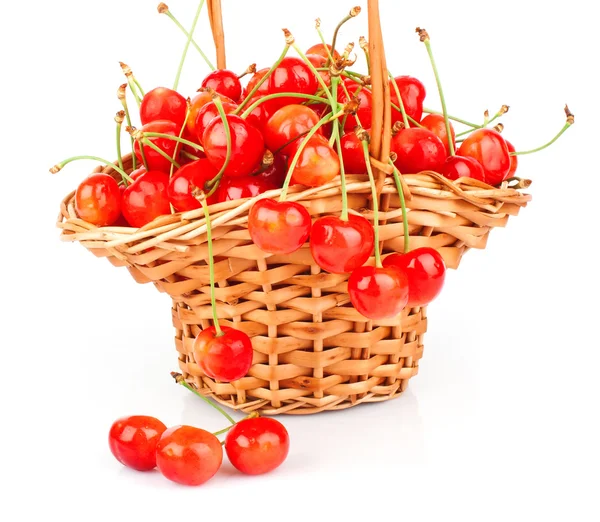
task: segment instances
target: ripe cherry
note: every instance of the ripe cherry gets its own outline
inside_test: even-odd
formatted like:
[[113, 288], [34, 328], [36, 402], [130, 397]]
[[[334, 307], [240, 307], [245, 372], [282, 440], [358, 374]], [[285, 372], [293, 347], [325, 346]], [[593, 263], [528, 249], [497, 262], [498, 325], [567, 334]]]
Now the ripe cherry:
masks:
[[472, 157], [482, 165], [485, 176], [485, 182], [491, 185], [497, 185], [507, 178], [511, 167], [511, 160], [506, 142], [498, 132], [492, 129], [484, 128], [476, 130], [469, 134], [458, 150], [457, 155]]
[[[265, 142], [268, 149], [272, 151], [280, 151], [289, 156], [291, 151], [300, 140], [290, 143], [293, 140], [316, 126], [319, 121], [318, 115], [309, 107], [297, 104], [291, 104], [278, 109], [269, 119], [265, 127], [264, 134]], [[321, 134], [320, 128], [317, 133]]]
[[152, 221], [161, 215], [170, 214], [170, 209], [169, 200], [167, 194], [167, 189], [169, 182], [169, 178], [167, 174], [159, 171], [150, 171], [141, 176], [132, 184], [125, 189], [122, 196], [122, 209], [123, 215], [128, 223], [133, 227], [141, 227]]
[[164, 87], [157, 87], [144, 95], [140, 107], [140, 117], [142, 125], [159, 120], [167, 120], [173, 122], [176, 127], [177, 134], [184, 123], [187, 110], [187, 103], [185, 98], [177, 92], [171, 89]]
[[[231, 155], [230, 160], [225, 170], [225, 176], [241, 176], [251, 174], [260, 166], [265, 150], [263, 138], [259, 130], [238, 116], [229, 113], [226, 117], [229, 126], [231, 137]], [[214, 118], [204, 130], [203, 140], [206, 157], [216, 169], [221, 169], [226, 160], [227, 154], [227, 142], [224, 124], [221, 118]]]
[[331, 273], [339, 274], [352, 272], [366, 262], [373, 251], [374, 243], [374, 233], [372, 224], [364, 217], [350, 214], [347, 221], [334, 216], [327, 216], [316, 219], [312, 226], [310, 238], [310, 249], [315, 262], [323, 269]]
[[354, 132], [345, 133], [340, 142], [345, 171], [350, 174], [367, 174], [367, 168], [361, 140], [356, 135]]
[[435, 249], [428, 247], [421, 247], [403, 254], [392, 254], [383, 260], [383, 267], [396, 268], [405, 274], [408, 281], [408, 297], [407, 306], [414, 307], [427, 305], [439, 295], [444, 284], [446, 268], [443, 258]]
[[311, 218], [306, 208], [298, 203], [289, 201], [277, 202], [270, 199], [262, 199], [253, 204], [248, 217], [248, 229], [253, 242], [263, 251], [274, 254], [289, 254], [301, 248], [309, 237], [311, 226]]
[[[337, 153], [329, 144], [327, 139], [321, 135], [315, 134], [308, 141], [301, 152], [299, 158], [292, 175], [292, 183], [313, 187], [324, 185], [335, 178], [340, 173], [340, 166], [339, 157]], [[295, 142], [295, 146], [292, 150], [292, 154], [288, 161], [288, 168], [290, 168], [294, 157], [303, 140], [301, 139]]]
[[451, 180], [456, 180], [462, 177], [467, 177], [479, 180], [480, 181], [485, 181], [483, 168], [479, 162], [471, 157], [463, 156], [452, 156], [447, 158], [439, 173]]
[[[248, 116], [247, 115], [246, 121], [250, 124], [258, 129], [264, 134], [267, 122], [276, 110], [267, 102], [263, 102], [256, 106]], [[255, 103], [260, 97], [253, 97], [248, 103], [246, 107], [249, 107]]]
[[[254, 88], [262, 78], [266, 75], [270, 68], [264, 68], [254, 73], [246, 87], [243, 90], [243, 98], [247, 97], [248, 95]], [[268, 80], [263, 82], [254, 95], [255, 96], [259, 96], [261, 97], [269, 94], [269, 84]]]
[[[281, 62], [268, 79], [268, 92], [272, 94], [289, 92], [314, 95], [318, 87], [318, 81], [306, 63], [300, 58], [291, 56], [287, 56]], [[278, 108], [291, 103], [297, 103], [298, 98], [290, 97], [283, 97], [274, 99], [268, 102], [271, 105]]]
[[140, 166], [129, 174], [130, 178], [134, 181], [147, 172], [146, 168], [142, 165], [143, 166]]
[[340, 58], [339, 54], [336, 50], [332, 50], [332, 46], [329, 44], [317, 43], [306, 50], [305, 55], [317, 55], [327, 59], [330, 53], [335, 61]]
[[229, 431], [225, 440], [225, 450], [232, 465], [244, 474], [257, 475], [269, 472], [280, 466], [285, 460], [289, 452], [289, 435], [285, 427], [277, 419], [263, 417], [245, 419], [237, 423]]
[[[402, 99], [405, 111], [407, 115], [416, 121], [420, 121], [423, 113], [423, 105], [426, 94], [425, 86], [416, 78], [409, 76], [397, 76], [395, 81]], [[399, 101], [393, 85], [390, 85], [390, 92], [391, 102], [395, 105], [399, 107]], [[402, 113], [392, 107], [392, 123], [398, 121], [402, 121]]]
[[395, 268], [384, 267], [362, 266], [353, 271], [348, 281], [348, 292], [352, 303], [356, 310], [367, 318], [375, 320], [389, 318], [397, 316], [407, 304], [408, 298], [408, 283], [407, 276], [401, 271]]
[[[359, 105], [356, 115], [364, 127], [369, 127], [371, 122], [372, 114], [372, 94], [370, 90], [364, 87], [361, 87], [357, 82], [345, 77], [344, 82], [351, 98], [357, 96]], [[354, 116], [350, 115], [346, 119], [344, 127], [344, 132], [350, 132], [356, 127], [356, 120]], [[338, 101], [342, 104], [347, 104], [350, 100], [340, 85], [338, 92]]]
[[[207, 91], [199, 91], [191, 101], [190, 110], [186, 126], [186, 134], [192, 138], [192, 141], [197, 139], [198, 133], [196, 129], [196, 118], [200, 110], [207, 104], [212, 103], [212, 94]], [[218, 93], [218, 96], [223, 103], [234, 103], [234, 101], [229, 98]]]
[[[505, 177], [504, 179], [506, 179], [510, 178], [514, 176], [518, 166], [518, 156], [514, 155], [510, 155], [510, 167], [509, 171]], [[509, 153], [509, 154], [515, 152], [515, 148], [514, 147], [511, 143], [506, 140], [505, 140]]]
[[[201, 208], [200, 202], [192, 194], [196, 189], [205, 190], [205, 183], [213, 178], [217, 175], [217, 171], [207, 159], [200, 159], [185, 165], [178, 169], [169, 182], [167, 190], [168, 199], [175, 209], [179, 212], [183, 212]], [[214, 195], [207, 199], [207, 204], [212, 204], [216, 202], [216, 198]]]
[[[220, 114], [215, 104], [212, 101], [211, 103], [205, 104], [198, 112], [196, 116], [195, 129], [197, 133], [196, 139], [201, 145], [203, 142], [203, 136], [207, 126], [215, 118], [220, 118]], [[223, 102], [222, 105], [225, 114], [230, 114], [234, 112], [238, 106], [234, 103], [227, 102]]]
[[[436, 114], [429, 114], [421, 121], [421, 125], [440, 138], [445, 148], [447, 156], [450, 156], [450, 150], [445, 121], [443, 116]], [[452, 138], [452, 143], [455, 151], [455, 130], [450, 122], [450, 127]]]
[[120, 190], [116, 181], [111, 175], [99, 173], [91, 175], [80, 183], [75, 194], [75, 209], [79, 217], [85, 221], [99, 227], [107, 226], [116, 223], [121, 213]]
[[401, 173], [406, 174], [413, 174], [428, 170], [439, 172], [444, 164], [446, 157], [446, 153], [444, 145], [440, 139], [429, 130], [420, 128], [407, 128], [399, 131], [392, 139], [391, 146], [391, 150], [397, 154], [397, 158], [395, 164]]
[[263, 171], [256, 174], [256, 177], [260, 177], [275, 187], [280, 188], [283, 186], [287, 173], [287, 157], [282, 154], [275, 154], [274, 156], [273, 163]]
[[253, 350], [250, 338], [242, 331], [228, 327], [221, 326], [222, 335], [218, 335], [214, 326], [206, 329], [199, 333], [195, 339], [193, 347], [194, 358], [196, 362], [207, 376], [221, 382], [231, 382], [246, 376], [252, 364]]
[[224, 69], [218, 69], [208, 74], [204, 79], [201, 84], [203, 88], [211, 88], [218, 93], [223, 95], [235, 101], [239, 100], [242, 92], [242, 87], [237, 75], [232, 71]]
[[112, 453], [117, 460], [125, 466], [140, 471], [148, 471], [156, 468], [156, 447], [161, 436], [167, 428], [160, 420], [149, 416], [130, 416], [118, 419], [112, 425], [109, 432], [109, 446]]
[[254, 197], [266, 191], [278, 188], [277, 186], [263, 177], [255, 175], [256, 176], [246, 176], [230, 178], [226, 177], [221, 180], [216, 195], [218, 202], [222, 202], [241, 199], [250, 198]]
[[[307, 54], [306, 57], [316, 69], [325, 68], [327, 63], [327, 58], [317, 54]], [[327, 86], [331, 85], [331, 76], [328, 70], [321, 70], [317, 71]]]
[[174, 482], [185, 485], [196, 486], [203, 484], [215, 475], [222, 463], [223, 453], [221, 444], [217, 437], [211, 433], [195, 427], [183, 425], [169, 428], [162, 435], [156, 447], [156, 461], [158, 469], [168, 479]]
[[[172, 163], [151, 147], [141, 143], [147, 163], [148, 171], [156, 171], [169, 172]], [[153, 132], [165, 134], [178, 138], [179, 131], [176, 124], [167, 120], [158, 120], [146, 124], [141, 127], [139, 131], [146, 132]], [[168, 138], [156, 137], [146, 137], [146, 139], [151, 142], [171, 158], [174, 156], [177, 141]], [[140, 144], [137, 139], [134, 144], [134, 151], [137, 158], [141, 164], [143, 158], [140, 149]]]

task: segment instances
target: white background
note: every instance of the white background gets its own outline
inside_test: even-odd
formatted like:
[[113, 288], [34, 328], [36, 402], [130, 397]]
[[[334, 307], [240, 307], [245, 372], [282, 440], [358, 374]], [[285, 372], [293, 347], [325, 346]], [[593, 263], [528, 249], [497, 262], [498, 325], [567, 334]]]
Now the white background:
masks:
[[[238, 475], [227, 462], [214, 480], [199, 488], [181, 488], [156, 473], [139, 474], [123, 468], [109, 453], [106, 434], [113, 420], [124, 414], [152, 414], [169, 424], [189, 423], [215, 431], [225, 425], [218, 415], [170, 379], [169, 372], [177, 369], [168, 298], [149, 286], [136, 285], [128, 273], [92, 256], [79, 245], [60, 243], [55, 221], [61, 199], [95, 166], [92, 162], [71, 165], [54, 177], [47, 172], [54, 163], [74, 154], [94, 154], [115, 159], [113, 114], [120, 108], [114, 92], [123, 79], [117, 61], [129, 62], [146, 89], [172, 83], [185, 39], [166, 17], [157, 15], [153, 1], [87, 1], [14, 1], [0, 13], [2, 187], [0, 193], [2, 222], [1, 257], [0, 401], [2, 405], [0, 519], [81, 521], [228, 520], [372, 520], [381, 515], [387, 520], [598, 520], [598, 422], [598, 229], [598, 43], [587, 1], [382, 1], [388, 64], [394, 73], [420, 76], [428, 88], [427, 106], [439, 107], [425, 50], [413, 31], [417, 25], [428, 28], [451, 112], [478, 121], [487, 107], [492, 114], [504, 103], [511, 105], [504, 134], [520, 150], [546, 142], [563, 124], [562, 104], [568, 102], [578, 121], [551, 149], [521, 159], [518, 175], [532, 179], [533, 202], [505, 229], [493, 231], [486, 251], [469, 251], [459, 270], [449, 274], [443, 295], [430, 308], [425, 355], [407, 393], [396, 401], [311, 417], [281, 417], [291, 434], [291, 452], [285, 465], [271, 475], [254, 478]], [[353, 1], [224, 1], [230, 68], [240, 72], [250, 63], [271, 64], [284, 46], [279, 28], [289, 26], [304, 49], [316, 42], [312, 20], [319, 15], [328, 35]], [[179, 87], [191, 96], [208, 70], [192, 48]], [[171, 9], [188, 28], [195, 10], [195, 2], [172, 0]], [[342, 43], [366, 33], [366, 12], [342, 32]], [[211, 52], [205, 12], [196, 39]]]

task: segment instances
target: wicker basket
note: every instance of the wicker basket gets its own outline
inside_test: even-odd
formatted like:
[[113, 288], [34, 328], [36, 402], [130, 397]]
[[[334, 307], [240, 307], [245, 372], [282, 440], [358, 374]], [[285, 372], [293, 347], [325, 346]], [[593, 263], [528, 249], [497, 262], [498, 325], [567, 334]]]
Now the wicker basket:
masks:
[[[257, 198], [280, 196], [276, 189], [249, 200], [227, 202], [211, 206], [217, 291], [217, 313], [222, 325], [238, 327], [253, 339], [254, 362], [247, 376], [232, 383], [218, 383], [203, 374], [192, 356], [193, 341], [198, 332], [212, 324], [205, 221], [201, 210], [164, 216], [140, 229], [117, 227], [98, 228], [78, 218], [74, 206], [74, 193], [69, 194], [62, 203], [58, 223], [63, 241], [77, 241], [99, 257], [107, 257], [114, 266], [126, 266], [138, 284], [151, 282], [172, 298], [172, 314], [180, 369], [187, 382], [225, 405], [246, 412], [258, 410], [264, 414], [306, 414], [341, 409], [362, 403], [394, 399], [406, 389], [410, 378], [417, 374], [427, 323], [426, 307], [407, 309], [397, 318], [381, 321], [367, 320], [351, 306], [347, 292], [347, 276], [325, 273], [314, 263], [308, 244], [293, 254], [282, 256], [266, 254], [253, 244], [247, 229], [248, 211]], [[452, 182], [433, 171], [403, 176], [408, 210], [410, 249], [429, 245], [440, 252], [449, 268], [457, 268], [464, 253], [471, 248], [484, 249], [491, 228], [505, 226], [509, 216], [516, 215], [531, 198], [514, 186], [493, 187], [469, 178]], [[392, 179], [381, 168], [389, 159], [389, 137], [390, 107], [387, 77], [377, 0], [368, 0], [368, 11], [374, 111], [371, 129], [371, 152], [377, 172], [380, 197], [380, 245], [383, 255], [403, 250], [403, 225], [399, 199]], [[341, 188], [338, 180], [321, 187], [306, 190], [297, 186], [290, 189], [288, 199], [303, 204], [313, 218], [341, 212]], [[365, 176], [348, 175], [347, 180], [348, 199], [351, 210], [371, 219], [369, 182]], [[225, 66], [220, 0], [207, 2], [221, 68]], [[131, 171], [131, 158], [125, 158], [125, 169]], [[95, 169], [119, 176], [110, 168]]]

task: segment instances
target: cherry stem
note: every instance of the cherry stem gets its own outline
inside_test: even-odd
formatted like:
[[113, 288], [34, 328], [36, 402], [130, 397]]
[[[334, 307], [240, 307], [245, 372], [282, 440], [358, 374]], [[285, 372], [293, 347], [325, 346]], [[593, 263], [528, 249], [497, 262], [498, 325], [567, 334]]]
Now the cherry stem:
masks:
[[[323, 34], [320, 28], [320, 19], [318, 19], [317, 18], [315, 27], [317, 31], [319, 37], [327, 54], [327, 55], [329, 62], [327, 63], [333, 63], [334, 60], [331, 52], [326, 42]], [[328, 68], [324, 68], [324, 70], [328, 70]]]
[[[446, 116], [451, 120], [473, 128], [474, 129], [480, 128], [482, 126], [451, 115]], [[424, 107], [422, 112], [429, 114], [434, 114], [443, 116], [443, 112], [436, 111], [428, 108]]]
[[[187, 124], [189, 118], [191, 102], [188, 97], [187, 104], [186, 115], [178, 136], [178, 140], [176, 143], [172, 159], [174, 162], [178, 155], [181, 142], [182, 136]], [[169, 178], [171, 179], [173, 175], [174, 167], [174, 163], [171, 163]]]
[[223, 332], [220, 326], [217, 313], [215, 289], [215, 276], [213, 252], [212, 237], [212, 229], [210, 215], [206, 202], [206, 198], [202, 198], [201, 203], [205, 215], [208, 253], [208, 260], [210, 280], [210, 292], [213, 321], [216, 332], [216, 337], [222, 336]]
[[194, 161], [198, 160], [201, 158], [199, 157], [194, 155], [188, 152], [188, 151], [183, 150], [182, 149], [181, 154]]
[[[125, 114], [127, 125], [128, 127], [132, 127], [131, 118], [128, 108], [126, 97], [126, 90], [127, 84], [122, 84], [119, 88], [117, 92], [117, 96], [121, 102]], [[134, 151], [134, 140], [132, 136], [130, 136], [131, 148], [132, 162], [132, 166], [133, 170], [137, 170], [137, 158]]]
[[168, 134], [155, 132], [148, 132], [144, 131], [142, 135], [149, 137], [154, 137], [168, 139], [184, 145], [187, 145], [196, 149], [203, 152], [204, 150], [202, 146], [196, 143], [190, 141], [186, 139]]
[[232, 146], [231, 132], [221, 100], [217, 93], [211, 90], [213, 102], [218, 110], [220, 117], [223, 123], [226, 137], [227, 151], [225, 162], [216, 176], [204, 184], [209, 190], [207, 197], [212, 196], [217, 189], [231, 158]]
[[[172, 158], [170, 156], [151, 141], [145, 137], [145, 133], [139, 138], [140, 144], [140, 152], [143, 148], [141, 145], [148, 146], [158, 153], [167, 160], [173, 165], [178, 168], [180, 168], [180, 164]], [[144, 159], [144, 164], [148, 170], [147, 163]], [[145, 152], [142, 152], [143, 157]]]
[[195, 16], [193, 20], [192, 26], [188, 34], [187, 39], [182, 55], [177, 72], [173, 88], [176, 91], [178, 87], [183, 67], [192, 38], [203, 6], [206, 0], [200, 0]]
[[574, 115], [569, 111], [568, 106], [565, 106], [565, 112], [567, 116], [567, 120], [565, 124], [558, 134], [547, 143], [537, 148], [525, 151], [511, 152], [510, 155], [513, 156], [525, 155], [535, 153], [545, 149], [551, 145], [558, 140], [563, 133], [570, 127], [574, 124]]
[[[183, 26], [176, 18], [165, 4], [159, 4], [159, 13], [167, 15], [183, 33], [187, 37], [189, 38], [189, 34]], [[191, 43], [199, 53], [210, 69], [213, 71], [216, 69], [209, 59], [199, 46], [192, 36]]]
[[379, 218], [378, 199], [375, 181], [374, 178], [370, 161], [369, 148], [368, 139], [365, 138], [366, 133], [364, 133], [362, 138], [361, 138], [367, 170], [371, 187], [373, 206], [373, 216], [374, 238], [375, 245], [374, 248], [376, 267], [381, 268], [382, 266], [379, 244]]
[[57, 173], [68, 164], [74, 161], [81, 160], [93, 160], [101, 163], [111, 167], [117, 172], [126, 180], [130, 183], [133, 183], [133, 181], [129, 175], [122, 169], [113, 162], [104, 159], [96, 156], [81, 155], [83, 156], [77, 156], [66, 159], [52, 167], [49, 171], [53, 174]]
[[117, 158], [118, 164], [121, 170], [124, 170], [123, 164], [121, 148], [121, 137], [122, 125], [125, 115], [124, 111], [119, 111], [115, 117], [116, 125], [116, 140]]
[[408, 225], [407, 212], [404, 193], [401, 181], [400, 180], [400, 174], [394, 163], [390, 159], [389, 163], [393, 169], [393, 174], [395, 181], [400, 200], [402, 213], [404, 236], [404, 253], [407, 253], [409, 250], [409, 232]]
[[332, 95], [324, 80], [318, 72], [314, 66], [298, 46], [294, 41], [291, 45], [300, 57], [305, 63], [316, 77], [321, 86], [325, 93], [329, 102], [333, 107], [333, 103], [334, 104]]
[[218, 436], [223, 434], [226, 433], [232, 429], [234, 425], [231, 425], [227, 427], [218, 431], [211, 433], [215, 436]]
[[327, 123], [335, 120], [343, 115], [344, 111], [343, 110], [333, 115], [329, 113], [320, 120], [307, 134], [298, 148], [289, 167], [284, 184], [283, 185], [279, 200], [281, 202], [285, 201], [289, 185], [291, 181], [292, 175], [303, 151], [311, 137], [318, 131], [320, 127]]
[[340, 21], [334, 30], [331, 48], [333, 54], [335, 51], [335, 46], [337, 42], [338, 34], [341, 28], [346, 22], [355, 17], [361, 12], [361, 8], [357, 6], [352, 8], [349, 14]]
[[232, 114], [239, 114], [262, 85], [271, 75], [275, 69], [279, 66], [289, 50], [290, 46], [286, 41], [285, 47], [277, 61], [273, 64], [266, 74], [260, 79], [254, 87], [248, 94], [245, 99], [241, 102], [237, 109]]
[[[339, 119], [336, 119], [333, 124], [334, 128], [332, 135], [335, 139], [336, 147], [340, 164], [340, 170], [342, 205], [341, 219], [344, 221], [348, 221], [348, 201], [346, 185], [345, 168], [342, 152], [340, 133], [340, 123]], [[332, 75], [331, 82], [334, 102], [337, 106], [337, 85], [339, 81], [339, 77]], [[335, 107], [332, 105], [332, 111], [335, 111]]]
[[359, 46], [360, 46], [364, 53], [367, 65], [367, 69], [369, 76], [371, 73], [371, 63], [367, 40], [362, 36], [361, 36], [359, 40]]
[[[499, 111], [498, 111], [490, 120], [488, 116], [484, 117], [485, 121], [482, 125], [477, 126], [477, 128], [484, 128], [488, 126], [495, 121], [509, 110], [509, 106], [503, 105]], [[470, 129], [456, 134], [456, 138], [466, 135], [472, 132], [474, 130]], [[485, 114], [487, 115], [487, 110]]]
[[[278, 98], [286, 97], [296, 98], [300, 98], [310, 100], [321, 103], [326, 103], [329, 101], [324, 98], [317, 96], [298, 93], [276, 93], [261, 97], [243, 112], [240, 117], [245, 120], [258, 106], [267, 101]], [[237, 110], [233, 112], [236, 114]]]
[[122, 62], [119, 62], [122, 70], [126, 77], [129, 86], [139, 108], [141, 104], [141, 99], [137, 91], [136, 83], [138, 82], [135, 79], [132, 71], [130, 67], [126, 64]]
[[447, 139], [450, 155], [451, 157], [455, 156], [455, 152], [447, 110], [445, 99], [441, 82], [432, 51], [429, 35], [425, 29], [417, 28], [417, 32], [420, 34], [420, 39], [425, 45], [435, 77], [443, 113], [445, 123]]
[[212, 407], [221, 413], [232, 425], [236, 425], [236, 421], [216, 403], [206, 397], [197, 390], [187, 383], [181, 374], [175, 372], [171, 372], [171, 376], [175, 379], [176, 382], [195, 394], [205, 402]]
[[[222, 434], [226, 433], [232, 429], [235, 424], [238, 424], [246, 420], [254, 418], [258, 418], [260, 416], [258, 412], [254, 411], [236, 423], [216, 432], [211, 433], [216, 436], [222, 435]], [[220, 443], [224, 445], [224, 441]]]
[[142, 157], [142, 163], [147, 172], [148, 170], [149, 172], [149, 168], [146, 156], [144, 147], [140, 144], [139, 148], [141, 157]]
[[398, 100], [400, 113], [401, 113], [405, 127], [406, 128], [410, 128], [409, 124], [408, 117], [405, 110], [404, 104], [394, 77], [389, 70], [388, 75], [390, 79]]

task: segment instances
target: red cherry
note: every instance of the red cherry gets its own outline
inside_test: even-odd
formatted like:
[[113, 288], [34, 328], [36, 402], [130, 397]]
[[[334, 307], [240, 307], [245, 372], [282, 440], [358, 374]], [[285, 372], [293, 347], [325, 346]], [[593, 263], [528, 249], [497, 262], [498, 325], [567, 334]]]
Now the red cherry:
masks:
[[392, 268], [382, 268], [370, 266], [362, 266], [353, 271], [348, 281], [348, 292], [352, 303], [356, 310], [367, 318], [375, 320], [388, 318], [397, 316], [407, 304], [408, 298], [408, 281], [406, 275], [398, 269]]
[[142, 165], [135, 170], [130, 173], [132, 174], [129, 174], [130, 178], [134, 181], [147, 172], [146, 168]]
[[[247, 116], [246, 121], [250, 124], [258, 129], [264, 134], [267, 123], [270, 118], [275, 111], [275, 109], [267, 102], [263, 102], [254, 108], [251, 113]], [[254, 96], [247, 104], [247, 108], [254, 104], [259, 98]]]
[[[224, 174], [228, 176], [241, 176], [251, 174], [260, 166], [265, 150], [263, 138], [259, 130], [245, 121], [241, 117], [230, 114], [226, 116], [230, 130], [231, 138], [231, 157]], [[221, 169], [227, 157], [227, 143], [224, 124], [221, 118], [215, 118], [209, 123], [203, 135], [203, 140], [206, 157], [216, 169]]]
[[[295, 184], [301, 184], [306, 186], [315, 187], [323, 185], [335, 178], [340, 173], [340, 166], [339, 157], [337, 153], [329, 144], [327, 139], [321, 135], [315, 134], [308, 141], [306, 145], [301, 152], [297, 163], [292, 175], [292, 182]], [[302, 140], [297, 140], [288, 161], [288, 168], [290, 168], [293, 158], [302, 142]]]
[[196, 486], [203, 484], [215, 475], [222, 463], [223, 453], [221, 444], [217, 437], [211, 433], [195, 427], [182, 425], [169, 428], [162, 435], [157, 445], [156, 452], [156, 461], [158, 469], [168, 479], [174, 482], [185, 485]]
[[242, 90], [241, 84], [237, 75], [232, 71], [224, 69], [218, 69], [208, 74], [202, 82], [201, 86], [204, 88], [211, 88], [218, 93], [223, 95], [233, 100], [239, 100]]
[[471, 157], [463, 156], [453, 156], [447, 158], [439, 173], [451, 180], [455, 180], [463, 177], [467, 177], [479, 180], [480, 181], [485, 181], [483, 168], [480, 163]]
[[[149, 146], [142, 144], [143, 149], [147, 162], [148, 170], [155, 171], [170, 172], [171, 162]], [[143, 132], [153, 132], [167, 134], [171, 136], [178, 137], [179, 131], [175, 123], [167, 120], [157, 120], [144, 125], [139, 130]], [[172, 158], [175, 152], [176, 145], [176, 141], [168, 138], [152, 137], [145, 137], [147, 139]], [[142, 163], [142, 157], [140, 149], [140, 143], [136, 140], [134, 144], [134, 151], [136, 156], [140, 163]]]
[[[318, 87], [318, 81], [306, 63], [301, 58], [289, 56], [284, 58], [268, 79], [268, 92], [272, 94], [289, 92], [314, 95]], [[297, 103], [299, 98], [287, 97], [282, 97], [266, 102], [278, 108], [288, 104]]]
[[167, 174], [157, 171], [150, 171], [139, 177], [135, 182], [125, 189], [122, 196], [122, 209], [123, 215], [129, 224], [133, 227], [141, 227], [152, 221], [161, 215], [170, 214], [170, 207], [169, 200], [167, 196], [167, 189], [169, 182], [169, 178]]
[[[359, 91], [360, 85], [351, 79], [345, 78], [344, 82], [351, 98], [357, 95], [359, 106], [356, 115], [364, 127], [370, 127], [372, 116], [372, 92], [363, 86]], [[347, 116], [344, 131], [348, 133], [352, 131], [356, 125], [356, 120], [354, 116]], [[340, 85], [338, 92], [338, 101], [342, 104], [348, 103], [350, 101], [343, 90]]]
[[118, 184], [114, 178], [107, 174], [98, 173], [91, 175], [80, 183], [75, 194], [75, 208], [78, 216], [83, 220], [99, 227], [111, 225], [117, 221], [121, 213], [120, 192]]
[[404, 254], [392, 254], [384, 259], [383, 266], [390, 268], [396, 268], [405, 274], [408, 281], [408, 299], [407, 306], [413, 307], [420, 306], [424, 306], [428, 304], [439, 295], [443, 286], [445, 279], [446, 266], [441, 255], [435, 249], [428, 247], [421, 247]]
[[[245, 98], [265, 75], [266, 75], [270, 68], [263, 68], [265, 69], [258, 70], [251, 78], [248, 84], [243, 90], [243, 97]], [[263, 82], [259, 88], [253, 96], [259, 96], [261, 97], [269, 94], [269, 84], [268, 80]]]
[[[505, 177], [504, 179], [506, 179], [510, 178], [514, 176], [518, 166], [518, 156], [514, 155], [510, 155], [510, 168], [508, 173]], [[505, 140], [509, 153], [514, 153], [515, 149], [513, 145], [509, 142]]]
[[311, 226], [311, 218], [306, 208], [295, 202], [277, 202], [270, 199], [262, 199], [253, 204], [248, 217], [248, 229], [253, 242], [263, 251], [274, 254], [289, 254], [301, 248], [309, 237]]
[[[409, 76], [399, 76], [394, 79], [401, 96], [406, 114], [416, 121], [421, 121], [423, 110], [423, 104], [426, 94], [425, 86], [416, 78]], [[391, 102], [399, 107], [399, 101], [392, 83], [390, 84], [390, 92]], [[392, 107], [392, 123], [403, 120], [401, 112]]]
[[510, 171], [511, 161], [507, 145], [505, 141], [499, 133], [492, 129], [484, 128], [473, 131], [461, 145], [457, 153], [457, 155], [471, 157], [478, 161], [482, 166], [485, 174], [485, 182], [491, 185], [497, 185], [507, 178]]
[[256, 177], [260, 177], [275, 187], [280, 188], [283, 186], [287, 173], [287, 157], [281, 154], [275, 154], [273, 163], [263, 171], [257, 174]]
[[221, 327], [223, 332], [222, 336], [217, 336], [215, 326], [206, 329], [199, 333], [194, 342], [193, 349], [194, 359], [207, 376], [221, 382], [231, 382], [246, 376], [252, 364], [253, 350], [250, 338], [242, 331], [228, 327]]
[[345, 171], [350, 174], [367, 174], [367, 168], [363, 150], [362, 142], [358, 138], [354, 132], [345, 133], [340, 142]]
[[167, 120], [175, 124], [177, 134], [184, 123], [187, 111], [187, 103], [185, 98], [177, 92], [171, 89], [164, 87], [157, 87], [144, 95], [140, 107], [140, 117], [142, 125], [159, 120]]
[[[444, 117], [436, 114], [429, 114], [421, 121], [421, 125], [440, 138], [445, 148], [447, 157], [450, 155], [450, 151], [446, 128]], [[452, 142], [455, 149], [455, 131], [451, 123], [449, 123], [452, 137]]]
[[[196, 116], [195, 127], [197, 133], [196, 140], [201, 144], [203, 143], [202, 139], [207, 126], [215, 118], [220, 118], [220, 114], [215, 104], [212, 101], [211, 103], [205, 104], [198, 112]], [[234, 103], [224, 102], [222, 105], [225, 114], [231, 114], [237, 109], [238, 105]]]
[[371, 224], [365, 217], [350, 214], [347, 222], [335, 216], [327, 216], [316, 219], [312, 226], [310, 238], [310, 249], [315, 262], [323, 269], [331, 273], [349, 273], [361, 266], [369, 259], [374, 247], [374, 232]]
[[[206, 182], [212, 179], [217, 175], [217, 171], [207, 159], [200, 159], [185, 165], [178, 169], [169, 182], [167, 190], [168, 199], [175, 209], [179, 212], [183, 212], [201, 208], [201, 204], [191, 193], [197, 188], [205, 190], [204, 186]], [[212, 204], [216, 202], [216, 198], [214, 195], [207, 199], [207, 204]]]
[[340, 58], [339, 52], [332, 50], [332, 46], [329, 44], [317, 43], [306, 50], [305, 55], [317, 55], [327, 59], [330, 53], [335, 61]]
[[[307, 54], [306, 57], [316, 69], [322, 68], [326, 68], [327, 58], [317, 54]], [[327, 86], [331, 85], [331, 78], [330, 74], [327, 70], [317, 71]]]
[[216, 193], [218, 202], [222, 202], [241, 199], [250, 198], [254, 197], [266, 191], [279, 188], [264, 177], [256, 176], [246, 176], [230, 178], [223, 178]]
[[285, 427], [276, 419], [265, 417], [257, 417], [243, 420], [235, 424], [228, 433], [225, 440], [225, 450], [232, 465], [244, 474], [257, 475], [269, 472], [280, 466], [285, 460], [289, 452], [289, 435]]
[[446, 153], [444, 145], [440, 139], [429, 130], [420, 128], [407, 128], [399, 131], [392, 139], [391, 146], [391, 150], [397, 154], [397, 158], [395, 164], [401, 173], [406, 174], [413, 174], [428, 170], [439, 172], [444, 164], [446, 157]]
[[[206, 91], [201, 91], [194, 96], [191, 101], [190, 110], [186, 126], [186, 136], [190, 136], [192, 141], [197, 139], [198, 134], [196, 130], [196, 118], [199, 111], [207, 104], [212, 103], [212, 94]], [[235, 103], [231, 99], [221, 94], [217, 94], [223, 103]]]
[[125, 466], [140, 471], [148, 471], [156, 468], [156, 449], [158, 441], [163, 433], [167, 428], [160, 420], [149, 416], [131, 416], [118, 419], [112, 425], [109, 432], [109, 444], [110, 450], [116, 459]]
[[[297, 104], [291, 104], [278, 109], [269, 119], [265, 127], [264, 134], [265, 142], [268, 149], [272, 151], [280, 151], [289, 156], [290, 152], [300, 140], [290, 143], [289, 142], [316, 126], [319, 121], [318, 115], [309, 107]], [[321, 134], [320, 128], [317, 133]]]

